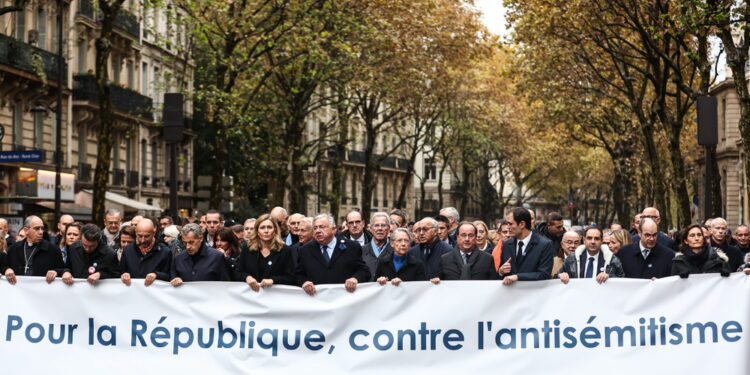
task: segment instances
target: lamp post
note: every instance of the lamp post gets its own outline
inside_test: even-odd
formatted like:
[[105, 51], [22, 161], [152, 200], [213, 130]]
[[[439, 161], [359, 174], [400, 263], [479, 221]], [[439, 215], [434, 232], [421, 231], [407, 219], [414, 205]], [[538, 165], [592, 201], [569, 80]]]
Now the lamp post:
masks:
[[58, 88], [57, 93], [55, 147], [55, 155], [54, 159], [55, 165], [55, 189], [54, 212], [56, 220], [59, 220], [61, 213], [61, 179], [62, 157], [61, 144], [62, 122], [62, 95], [64, 74], [63, 69], [64, 65], [63, 60], [63, 0], [58, 0], [57, 3], [57, 59], [57, 78]]

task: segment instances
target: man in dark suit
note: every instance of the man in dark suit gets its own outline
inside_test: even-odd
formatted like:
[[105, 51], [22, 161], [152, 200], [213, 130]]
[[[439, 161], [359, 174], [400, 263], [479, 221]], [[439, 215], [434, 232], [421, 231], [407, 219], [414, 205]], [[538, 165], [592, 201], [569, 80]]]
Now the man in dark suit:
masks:
[[[669, 236], [662, 232], [657, 232], [657, 243], [674, 251], [678, 251], [678, 244]], [[645, 208], [640, 216], [640, 220], [645, 219], [650, 219], [654, 221], [658, 226], [661, 221], [659, 212], [656, 208], [652, 207]], [[631, 237], [632, 243], [638, 243], [640, 240], [640, 235], [636, 233], [636, 234]]]
[[358, 283], [370, 281], [371, 275], [362, 257], [362, 250], [359, 243], [335, 236], [336, 226], [335, 220], [331, 215], [323, 214], [315, 217], [313, 221], [314, 241], [311, 241], [299, 248], [298, 261], [296, 272], [297, 283], [307, 294], [312, 296], [316, 293], [315, 284], [333, 284], [344, 283], [346, 290], [350, 292], [354, 292]]
[[442, 256], [442, 270], [440, 274], [440, 278], [435, 278], [431, 280], [434, 283], [439, 283], [440, 279], [445, 280], [496, 280], [498, 277], [493, 257], [487, 252], [478, 250], [476, 243], [477, 227], [472, 223], [468, 222], [464, 222], [458, 225], [457, 236], [458, 251], [452, 251]]
[[42, 219], [33, 215], [25, 218], [23, 230], [25, 228], [27, 234], [25, 239], [14, 243], [7, 251], [7, 269], [4, 270], [4, 274], [10, 284], [16, 284], [16, 275], [35, 276], [45, 276], [47, 282], [52, 282], [55, 278], [63, 273], [64, 265], [61, 251], [48, 241], [44, 240], [43, 236], [45, 229]]
[[723, 250], [729, 258], [728, 264], [729, 268], [732, 272], [736, 271], [744, 262], [743, 261], [744, 256], [740, 249], [728, 242], [729, 237], [727, 231], [728, 229], [726, 220], [719, 217], [711, 220], [711, 224], [710, 231], [711, 233], [710, 246]]
[[501, 261], [501, 266], [499, 270], [504, 285], [510, 285], [517, 281], [540, 280], [549, 279], [552, 270], [554, 254], [552, 242], [543, 236], [533, 232], [531, 215], [528, 210], [517, 206], [507, 214], [506, 219], [510, 225], [512, 238], [504, 243]]
[[658, 243], [658, 228], [657, 224], [653, 219], [642, 217], [639, 226], [639, 230], [641, 234], [639, 242], [634, 243], [621, 247], [617, 254], [622, 264], [625, 273], [625, 277], [630, 278], [653, 279], [670, 276], [671, 274], [672, 261], [675, 255], [674, 251], [667, 247]]
[[144, 286], [150, 286], [155, 280], [170, 281], [170, 277], [172, 258], [172, 252], [168, 246], [162, 242], [158, 242], [156, 238], [156, 229], [154, 223], [149, 219], [142, 219], [135, 228], [136, 242], [128, 245], [124, 248], [120, 262], [121, 278], [124, 284], [130, 286], [132, 278], [144, 279]]
[[363, 259], [367, 265], [372, 275], [374, 276], [377, 266], [379, 258], [388, 255], [393, 251], [389, 241], [391, 220], [388, 214], [384, 212], [377, 212], [372, 215], [370, 222], [370, 226], [372, 235], [372, 239], [366, 245], [362, 247], [363, 255]]
[[62, 281], [68, 285], [72, 284], [75, 278], [85, 278], [89, 283], [94, 284], [101, 279], [116, 278], [120, 276], [119, 266], [116, 253], [107, 244], [106, 238], [100, 229], [95, 224], [86, 224], [81, 229], [81, 240], [70, 246], [66, 263], [65, 270], [62, 276]]
[[200, 226], [194, 223], [191, 223], [184, 226], [181, 230], [181, 238], [182, 242], [185, 246], [185, 251], [179, 253], [173, 258], [170, 273], [171, 285], [177, 287], [181, 285], [185, 282], [202, 281], [230, 281], [230, 277], [223, 252], [207, 246], [204, 240], [203, 232]]
[[[300, 248], [311, 240], [313, 235], [313, 229], [312, 218], [306, 217], [302, 219], [297, 227], [297, 242], [290, 246], [290, 252], [292, 260], [293, 268], [295, 269], [298, 262], [298, 256]], [[246, 247], [246, 243], [241, 246]]]
[[416, 237], [416, 245], [409, 249], [409, 254], [422, 261], [425, 265], [425, 272], [428, 279], [432, 279], [440, 276], [442, 259], [443, 255], [455, 250], [441, 240], [437, 235], [438, 222], [432, 218], [425, 218], [414, 224], [413, 230]]

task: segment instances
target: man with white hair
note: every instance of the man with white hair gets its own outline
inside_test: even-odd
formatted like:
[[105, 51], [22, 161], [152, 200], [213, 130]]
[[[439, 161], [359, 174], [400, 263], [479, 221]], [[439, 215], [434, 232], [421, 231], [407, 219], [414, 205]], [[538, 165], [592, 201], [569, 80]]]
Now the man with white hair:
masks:
[[6, 241], [7, 249], [11, 246], [16, 242], [14, 237], [10, 235], [10, 230], [9, 225], [7, 220], [3, 218], [0, 218], [0, 229], [4, 234], [4, 240]]
[[372, 234], [372, 239], [363, 248], [363, 258], [365, 262], [370, 270], [372, 275], [374, 276], [378, 262], [378, 259], [387, 255], [393, 251], [389, 240], [390, 234], [390, 230], [392, 222], [389, 215], [384, 212], [377, 212], [372, 215], [370, 222], [370, 226]]
[[111, 247], [115, 246], [115, 239], [119, 233], [120, 226], [121, 226], [123, 217], [121, 212], [116, 209], [108, 209], [105, 213], [104, 230], [102, 230], [103, 236], [104, 234], [106, 244]]
[[287, 225], [289, 229], [289, 234], [284, 238], [282, 238], [285, 242], [288, 247], [298, 242], [299, 238], [298, 237], [298, 230], [301, 222], [306, 216], [299, 213], [294, 213], [287, 218]]
[[731, 245], [728, 240], [727, 231], [727, 221], [720, 217], [711, 220], [711, 224], [710, 228], [711, 236], [710, 242], [712, 247], [719, 248], [725, 252], [729, 259], [728, 265], [730, 270], [736, 270], [743, 262], [743, 256], [740, 250], [736, 247]]
[[323, 214], [315, 217], [313, 221], [313, 239], [299, 249], [296, 273], [297, 284], [310, 296], [316, 295], [316, 285], [323, 284], [344, 284], [346, 290], [353, 293], [359, 283], [370, 281], [371, 277], [370, 271], [362, 258], [362, 250], [359, 243], [340, 237], [336, 237], [336, 221], [330, 214]]
[[445, 207], [439, 211], [439, 214], [444, 216], [449, 219], [449, 232], [448, 237], [450, 237], [452, 243], [456, 244], [456, 234], [457, 230], [460, 220], [460, 215], [458, 211], [455, 207]]
[[439, 276], [442, 269], [442, 256], [455, 250], [453, 248], [441, 241], [437, 234], [438, 228], [438, 223], [434, 218], [427, 217], [414, 224], [413, 231], [415, 235], [415, 239], [416, 245], [409, 249], [409, 254], [422, 261], [425, 265], [425, 272], [428, 279], [432, 279]]

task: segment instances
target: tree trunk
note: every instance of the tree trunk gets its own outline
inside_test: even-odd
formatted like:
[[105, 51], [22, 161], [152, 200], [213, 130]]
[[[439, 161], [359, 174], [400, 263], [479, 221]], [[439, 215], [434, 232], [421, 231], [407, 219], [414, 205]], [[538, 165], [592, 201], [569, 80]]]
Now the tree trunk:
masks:
[[97, 152], [97, 160], [93, 185], [92, 221], [100, 225], [104, 224], [105, 206], [105, 195], [107, 188], [113, 143], [114, 113], [110, 92], [108, 77], [108, 64], [112, 43], [114, 21], [124, 0], [115, 0], [110, 3], [106, 1], [98, 2], [102, 15], [100, 35], [95, 42], [96, 53], [95, 62], [95, 72], [99, 104], [100, 125]]

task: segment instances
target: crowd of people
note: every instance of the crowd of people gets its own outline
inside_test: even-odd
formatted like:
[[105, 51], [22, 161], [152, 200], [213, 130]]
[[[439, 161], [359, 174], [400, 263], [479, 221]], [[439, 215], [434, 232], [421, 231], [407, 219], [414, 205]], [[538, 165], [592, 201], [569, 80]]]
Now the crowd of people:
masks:
[[102, 228], [93, 223], [83, 224], [67, 214], [60, 217], [55, 231], [50, 231], [39, 216], [27, 216], [17, 236], [10, 235], [7, 219], [0, 221], [0, 270], [9, 283], [16, 284], [18, 276], [43, 276], [49, 284], [60, 278], [63, 283], [72, 284], [75, 279], [84, 279], [93, 284], [102, 279], [120, 278], [126, 286], [139, 279], [147, 286], [160, 279], [176, 287], [192, 281], [244, 281], [253, 292], [276, 284], [300, 286], [309, 296], [316, 294], [316, 285], [342, 283], [349, 292], [354, 292], [359, 283], [370, 282], [397, 285], [412, 281], [429, 281], [437, 285], [444, 280], [497, 280], [504, 285], [533, 280], [557, 279], [566, 284], [573, 278], [590, 278], [602, 284], [612, 277], [654, 279], [676, 275], [686, 279], [690, 274], [715, 273], [726, 276], [733, 272], [750, 273], [750, 227], [742, 224], [730, 232], [724, 219], [714, 218], [668, 234], [659, 231], [660, 215], [656, 208], [648, 207], [636, 216], [628, 229], [616, 223], [607, 228], [596, 226], [565, 228], [563, 216], [555, 212], [548, 214], [544, 222], [536, 223], [534, 211], [519, 207], [509, 210], [504, 219], [487, 224], [481, 221], [461, 221], [459, 213], [453, 206], [442, 209], [438, 215], [410, 223], [403, 211], [377, 212], [366, 218], [357, 210], [349, 212], [344, 223], [338, 226], [332, 214], [322, 214], [311, 217], [296, 213], [290, 216], [283, 207], [275, 207], [271, 212], [238, 224], [225, 220], [220, 212], [211, 210], [199, 217], [183, 218], [178, 226], [169, 215], [153, 219], [136, 216], [125, 222], [121, 211], [107, 210]]

